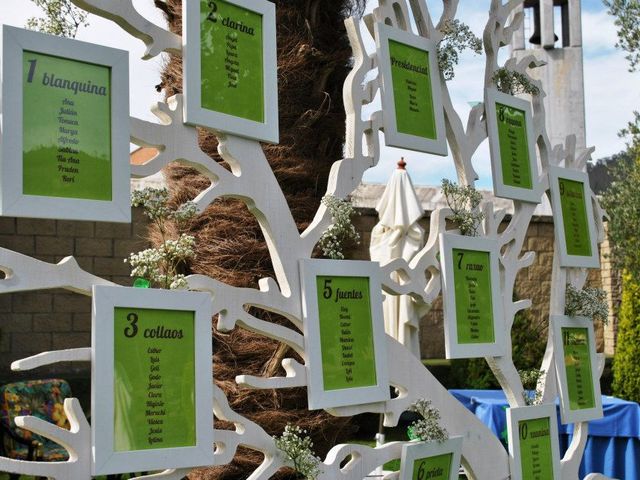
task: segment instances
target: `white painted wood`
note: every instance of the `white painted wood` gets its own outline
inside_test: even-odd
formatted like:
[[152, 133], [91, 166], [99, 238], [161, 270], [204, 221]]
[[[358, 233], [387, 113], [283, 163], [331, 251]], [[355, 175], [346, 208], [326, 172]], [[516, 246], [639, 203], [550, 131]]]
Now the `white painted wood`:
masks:
[[201, 26], [202, 18], [200, 1], [183, 1], [183, 90], [185, 95], [184, 120], [187, 124], [207, 128], [218, 132], [231, 134], [272, 143], [279, 143], [278, 89], [277, 76], [276, 32], [275, 5], [267, 0], [224, 0], [228, 3], [258, 14], [262, 17], [262, 42], [263, 46], [262, 67], [264, 122], [259, 122], [207, 109], [202, 106], [202, 93]]
[[[123, 222], [131, 222], [129, 148], [129, 95], [129, 73], [128, 52], [115, 49], [3, 25], [2, 30], [2, 112], [4, 127], [0, 141], [0, 213], [5, 216]], [[111, 123], [102, 127], [111, 129], [111, 201], [23, 194], [23, 98], [23, 56], [26, 51], [110, 68]]]

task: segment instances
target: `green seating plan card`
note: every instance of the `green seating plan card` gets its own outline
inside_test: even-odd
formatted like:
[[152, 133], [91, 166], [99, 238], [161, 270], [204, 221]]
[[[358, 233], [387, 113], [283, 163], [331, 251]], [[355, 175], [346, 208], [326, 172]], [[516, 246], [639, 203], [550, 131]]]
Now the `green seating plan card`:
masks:
[[588, 257], [592, 256], [591, 241], [589, 227], [589, 221], [587, 214], [585, 192], [585, 186], [582, 182], [560, 177], [558, 180], [558, 184], [563, 221], [566, 247], [568, 255], [583, 256]]
[[195, 313], [191, 311], [115, 307], [114, 312], [114, 383], [113, 387], [114, 403], [114, 452], [196, 446], [195, 351]]
[[112, 195], [111, 77], [111, 67], [103, 66], [24, 50], [23, 57], [23, 169], [22, 188], [25, 195], [111, 201]]
[[318, 275], [316, 279], [317, 296], [319, 316], [321, 356], [324, 390], [336, 390], [377, 385], [377, 378], [375, 358], [374, 339], [368, 277], [328, 276]]
[[453, 276], [455, 291], [455, 304], [457, 331], [457, 342], [461, 344], [491, 343], [495, 341], [493, 309], [492, 301], [491, 256], [490, 252], [453, 248], [452, 253], [454, 272]]
[[449, 480], [450, 478], [451, 468], [453, 453], [446, 454], [425, 458], [415, 460], [413, 471], [412, 480]]
[[568, 389], [569, 405], [571, 410], [591, 409], [596, 407], [591, 360], [591, 355], [589, 341], [589, 336], [587, 328], [561, 328], [564, 362]]
[[522, 480], [555, 480], [553, 468], [553, 445], [551, 437], [550, 419], [547, 417], [534, 419], [520, 420], [518, 426]]
[[508, 186], [521, 188], [532, 189], [531, 169], [527, 133], [526, 115], [524, 111], [501, 103], [496, 103], [497, 120], [503, 183]]
[[431, 139], [437, 138], [432, 89], [431, 88], [431, 74], [429, 64], [429, 52], [420, 49], [394, 40], [389, 39], [389, 49], [397, 128], [398, 132], [410, 135]]
[[260, 14], [223, 0], [200, 0], [201, 98], [201, 107], [210, 110], [257, 122], [265, 122], [264, 88], [263, 30], [263, 18]]

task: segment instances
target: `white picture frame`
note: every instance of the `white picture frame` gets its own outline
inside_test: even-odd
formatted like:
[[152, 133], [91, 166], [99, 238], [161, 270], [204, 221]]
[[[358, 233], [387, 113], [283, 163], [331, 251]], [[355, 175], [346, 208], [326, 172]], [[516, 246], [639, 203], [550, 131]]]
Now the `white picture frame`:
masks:
[[[0, 215], [7, 216], [74, 220], [105, 221], [127, 223], [131, 221], [130, 191], [129, 128], [129, 73], [128, 52], [102, 46], [3, 25], [2, 30], [2, 130], [0, 156]], [[24, 51], [110, 68], [111, 120], [111, 200], [99, 200], [23, 194], [23, 167], [24, 143], [23, 121], [24, 113], [23, 60]]]
[[[386, 349], [386, 337], [382, 307], [383, 300], [381, 286], [379, 263], [362, 261], [311, 259], [306, 259], [299, 262], [302, 285], [302, 296], [305, 348], [308, 357], [306, 365], [308, 378], [308, 402], [310, 410], [383, 402], [390, 399]], [[371, 363], [375, 369], [375, 380], [364, 386], [325, 389], [325, 378], [329, 377], [325, 372], [322, 350], [322, 336], [317, 283], [317, 277], [333, 277], [332, 281], [339, 278], [367, 278], [371, 327], [371, 344], [364, 346], [373, 348]], [[329, 283], [330, 290], [328, 298], [332, 298], [340, 291]], [[340, 321], [338, 325], [329, 325], [329, 329], [337, 329], [345, 334], [341, 327], [345, 325]], [[354, 350], [358, 347], [352, 339], [346, 346], [353, 345]], [[353, 337], [353, 333], [349, 330], [345, 338]], [[360, 332], [349, 323], [347, 328]], [[351, 365], [346, 365], [345, 370], [351, 371]], [[341, 358], [344, 362], [344, 355], [350, 355], [343, 351]], [[348, 322], [359, 320], [354, 318]], [[354, 369], [359, 368], [353, 364]]]
[[[433, 41], [387, 25], [382, 23], [375, 23], [375, 31], [378, 65], [380, 71], [384, 134], [386, 145], [401, 148], [444, 156], [448, 155], [448, 151], [442, 99], [441, 77], [437, 60], [437, 45]], [[398, 127], [397, 114], [393, 81], [390, 49], [389, 42], [393, 41], [427, 52], [429, 56], [429, 73], [436, 138], [434, 139], [422, 136], [401, 132]]]
[[463, 440], [463, 437], [457, 436], [441, 442], [436, 441], [426, 442], [411, 442], [405, 443], [402, 447], [401, 464], [399, 476], [399, 480], [413, 480], [414, 462], [428, 458], [442, 455], [451, 454], [450, 474], [447, 480], [458, 480]]
[[[591, 197], [591, 190], [589, 180], [587, 173], [571, 169], [553, 166], [549, 166], [549, 178], [551, 201], [554, 214], [554, 226], [555, 238], [558, 245], [560, 267], [593, 268], [600, 268], [600, 263], [599, 252], [597, 242], [597, 235]], [[564, 215], [561, 206], [561, 199], [559, 183], [559, 179], [565, 179], [576, 182], [582, 183], [583, 187], [585, 211], [591, 256], [569, 254], [567, 246], [567, 233], [564, 226]]]
[[[94, 286], [92, 309], [92, 429], [92, 475], [103, 475], [139, 471], [206, 466], [214, 463], [214, 437], [212, 405], [213, 401], [212, 355], [211, 332], [212, 302], [210, 293], [133, 288], [114, 286]], [[115, 445], [115, 356], [115, 314], [117, 308], [148, 309], [156, 311], [182, 311], [193, 312], [193, 330], [194, 378], [195, 396], [193, 400], [195, 436], [195, 445], [185, 447], [157, 448], [117, 451]], [[136, 323], [136, 334], [142, 334], [147, 339], [147, 329], [143, 331], [141, 322], [139, 330]]]
[[183, 1], [183, 62], [184, 120], [187, 124], [221, 132], [275, 144], [279, 143], [278, 88], [277, 72], [276, 21], [275, 4], [265, 0], [215, 0], [219, 3], [223, 2], [262, 15], [262, 32], [263, 54], [262, 58], [263, 76], [262, 80], [263, 92], [264, 122], [260, 122], [246, 118], [204, 108], [202, 102], [201, 14], [199, 1]]
[[507, 408], [507, 420], [508, 446], [511, 466], [512, 480], [523, 480], [521, 446], [521, 440], [519, 428], [520, 422], [530, 420], [545, 419], [549, 419], [549, 430], [551, 453], [551, 466], [553, 470], [553, 474], [551, 478], [560, 478], [560, 456], [557, 417], [555, 404], [542, 404], [544, 405], [512, 408]]
[[[441, 232], [439, 239], [444, 317], [445, 349], [447, 359], [466, 358], [476, 358], [490, 356], [500, 356], [504, 354], [506, 342], [500, 283], [499, 256], [499, 249], [496, 241], [481, 237], [473, 237]], [[453, 253], [453, 249], [459, 249], [489, 254], [491, 291], [491, 300], [493, 324], [493, 342], [473, 343], [461, 343], [458, 329], [456, 300], [455, 275]]]
[[[535, 145], [535, 137], [533, 129], [532, 107], [529, 101], [500, 92], [492, 87], [486, 90], [485, 113], [486, 111], [492, 171], [494, 194], [499, 197], [531, 203], [540, 203], [544, 192], [539, 177], [538, 163]], [[525, 130], [527, 138], [527, 148], [529, 159], [529, 172], [532, 188], [530, 189], [505, 184], [503, 175], [502, 160], [498, 122], [497, 103], [523, 111], [525, 120]]]
[[[550, 315], [550, 331], [555, 353], [554, 360], [560, 397], [560, 406], [561, 420], [563, 424], [582, 422], [603, 418], [603, 412], [600, 382], [598, 374], [594, 329], [592, 319], [585, 317], [572, 317], [564, 315]], [[564, 351], [563, 332], [566, 328], [586, 329], [587, 333], [591, 380], [593, 387], [593, 408], [571, 409]]]

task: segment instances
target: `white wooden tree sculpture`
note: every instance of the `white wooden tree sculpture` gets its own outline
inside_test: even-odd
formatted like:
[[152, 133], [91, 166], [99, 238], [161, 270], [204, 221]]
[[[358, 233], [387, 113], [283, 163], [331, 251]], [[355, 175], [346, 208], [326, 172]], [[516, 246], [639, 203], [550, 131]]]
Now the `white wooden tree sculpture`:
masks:
[[[131, 141], [138, 145], [158, 149], [158, 155], [146, 164], [132, 167], [134, 177], [149, 177], [173, 161], [194, 167], [209, 178], [212, 184], [194, 199], [201, 211], [219, 198], [242, 199], [259, 223], [267, 240], [276, 277], [262, 279], [259, 290], [232, 287], [205, 276], [195, 275], [188, 278], [190, 289], [211, 292], [219, 330], [244, 329], [285, 343], [306, 360], [298, 261], [310, 258], [317, 242], [332, 221], [330, 212], [322, 205], [310, 227], [300, 234], [259, 142], [219, 132], [219, 153], [232, 169], [226, 170], [199, 149], [197, 129], [183, 122], [183, 97], [178, 95], [154, 107], [157, 123], [131, 118]], [[347, 114], [345, 158], [334, 162], [327, 193], [344, 199], [358, 186], [365, 171], [379, 163], [379, 136], [385, 112], [379, 110], [363, 121], [363, 106], [372, 103], [381, 86], [381, 78], [370, 74], [378, 68], [377, 56], [366, 53], [363, 35], [373, 35], [376, 21], [407, 31], [415, 24], [420, 35], [437, 42], [443, 38], [442, 27], [456, 16], [458, 0], [446, 0], [440, 21], [434, 25], [425, 0], [379, 0], [372, 13], [364, 18], [364, 29], [354, 17], [345, 22], [354, 53], [354, 65], [344, 87], [344, 105]], [[443, 423], [451, 435], [463, 436], [462, 463], [468, 478], [490, 480], [510, 479], [509, 455], [493, 433], [455, 399], [406, 348], [387, 336], [390, 383], [399, 394], [388, 401], [333, 409], [331, 415], [348, 416], [369, 412], [384, 414], [385, 426], [396, 426], [400, 416], [414, 402], [424, 397], [440, 410]], [[68, 461], [59, 463], [26, 462], [0, 458], [0, 470], [66, 480], [83, 480], [91, 478], [89, 425], [76, 398], [63, 405], [72, 425], [69, 432], [32, 417], [18, 418], [17, 424], [63, 445], [71, 453]], [[489, 201], [482, 206], [485, 216], [480, 235], [496, 241], [500, 249], [500, 280], [506, 329], [509, 333], [516, 313], [531, 306], [531, 300], [512, 301], [517, 272], [533, 264], [535, 253], [521, 251], [536, 204], [514, 201], [514, 212], [505, 230], [498, 230], [506, 211], [496, 211]], [[383, 289], [390, 294], [406, 294], [429, 305], [441, 292], [438, 236], [447, 229], [448, 208], [434, 210], [427, 243], [409, 264], [400, 258], [381, 266]], [[110, 283], [81, 270], [71, 257], [54, 266], [1, 248], [0, 267], [7, 277], [0, 281], [0, 293], [61, 287], [89, 296], [93, 285]], [[214, 417], [235, 423], [235, 431], [215, 430], [215, 464], [230, 463], [239, 445], [263, 453], [264, 461], [250, 476], [250, 480], [265, 480], [289, 463], [263, 428], [232, 411], [221, 389], [214, 388]], [[470, 160], [488, 135], [483, 103], [472, 108], [465, 126], [453, 105], [446, 82], [441, 78], [447, 140], [453, 155], [460, 185], [473, 185], [477, 177]], [[182, 44], [180, 37], [149, 22], [136, 11], [131, 0], [72, 0], [78, 7], [111, 20], [147, 45], [145, 60], [166, 52], [181, 54]], [[403, 442], [394, 442], [375, 448], [358, 445], [336, 445], [322, 462], [320, 480], [360, 480], [387, 461], [400, 458]], [[575, 137], [567, 137], [565, 145], [551, 145], [545, 127], [544, 93], [539, 83], [540, 94], [533, 97], [534, 129], [541, 165], [540, 177], [533, 180], [541, 193], [549, 189], [548, 169], [555, 164], [582, 171], [593, 149], [576, 152]], [[486, 56], [485, 87], [492, 87], [500, 48], [508, 44], [523, 19], [522, 0], [491, 0], [484, 38]], [[509, 334], [505, 356], [486, 359], [505, 392], [511, 407], [525, 406], [522, 383], [513, 362]], [[281, 389], [308, 385], [306, 366], [293, 359], [283, 360], [286, 377], [262, 378], [237, 373], [237, 384], [254, 389]], [[566, 283], [582, 288], [586, 278], [586, 269], [561, 268], [556, 257], [553, 269], [551, 313], [563, 314]], [[28, 370], [63, 361], [91, 362], [91, 348], [43, 353], [14, 363], [13, 370]], [[561, 466], [561, 479], [576, 480], [588, 433], [587, 423], [579, 423]], [[545, 401], [555, 401], [557, 392], [553, 366], [554, 349], [550, 342], [541, 368], [546, 374], [540, 379]], [[248, 307], [274, 312], [289, 319], [298, 330], [252, 317]], [[506, 67], [523, 74], [540, 66], [532, 56], [519, 62], [508, 60]], [[189, 469], [174, 469], [138, 478], [181, 479]], [[594, 195], [592, 196], [598, 223], [602, 215]], [[394, 281], [393, 273], [398, 272], [401, 282]], [[389, 473], [385, 479], [397, 478], [397, 473]], [[599, 225], [600, 241], [604, 232]]]

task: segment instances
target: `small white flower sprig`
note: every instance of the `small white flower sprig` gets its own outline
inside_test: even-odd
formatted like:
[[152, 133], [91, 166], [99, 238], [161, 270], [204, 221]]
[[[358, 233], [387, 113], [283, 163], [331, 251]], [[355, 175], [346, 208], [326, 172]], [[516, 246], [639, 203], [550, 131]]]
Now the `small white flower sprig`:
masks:
[[445, 442], [449, 437], [447, 430], [439, 424], [441, 417], [438, 409], [432, 406], [430, 400], [420, 399], [411, 405], [409, 410], [417, 413], [424, 418], [414, 421], [408, 428], [407, 434], [411, 440]]
[[283, 452], [292, 463], [295, 470], [309, 480], [315, 480], [322, 472], [320, 466], [321, 460], [313, 453], [313, 443], [306, 431], [295, 425], [287, 424], [281, 437], [274, 436], [275, 446]]
[[591, 318], [594, 320], [600, 320], [604, 325], [608, 325], [608, 318], [609, 310], [607, 300], [607, 295], [605, 291], [599, 288], [587, 287], [580, 290], [576, 289], [573, 285], [567, 284], [565, 303], [565, 315], [572, 316], [583, 316]]
[[465, 186], [461, 186], [446, 179], [442, 179], [442, 191], [448, 206], [453, 211], [452, 221], [458, 225], [461, 234], [467, 236], [477, 236], [480, 224], [484, 218], [484, 214], [480, 211], [479, 206], [482, 200], [482, 195], [471, 185]]
[[533, 390], [533, 395], [529, 395], [527, 392], [523, 392], [522, 395], [526, 405], [529, 406], [538, 405], [542, 404], [543, 393], [542, 389], [538, 387], [538, 381], [544, 373], [544, 370], [530, 369], [532, 370], [517, 370], [524, 388], [529, 390]]
[[187, 289], [186, 277], [178, 272], [179, 265], [195, 257], [195, 240], [193, 236], [182, 233], [177, 239], [167, 239], [166, 221], [173, 220], [179, 231], [183, 229], [188, 221], [195, 217], [197, 213], [196, 205], [192, 202], [188, 202], [174, 210], [167, 205], [169, 198], [169, 193], [167, 189], [146, 188], [132, 193], [132, 205], [136, 207], [141, 206], [144, 210], [145, 215], [157, 226], [163, 240], [159, 247], [146, 249], [137, 253], [131, 253], [128, 260], [132, 268], [131, 276], [145, 279], [152, 285], [160, 288], [171, 289]]
[[333, 218], [333, 223], [322, 235], [318, 243], [324, 256], [333, 259], [344, 259], [344, 248], [347, 243], [352, 242], [359, 245], [360, 236], [352, 222], [351, 219], [357, 213], [350, 201], [341, 199], [332, 195], [327, 195], [322, 198], [322, 202], [328, 209]]

